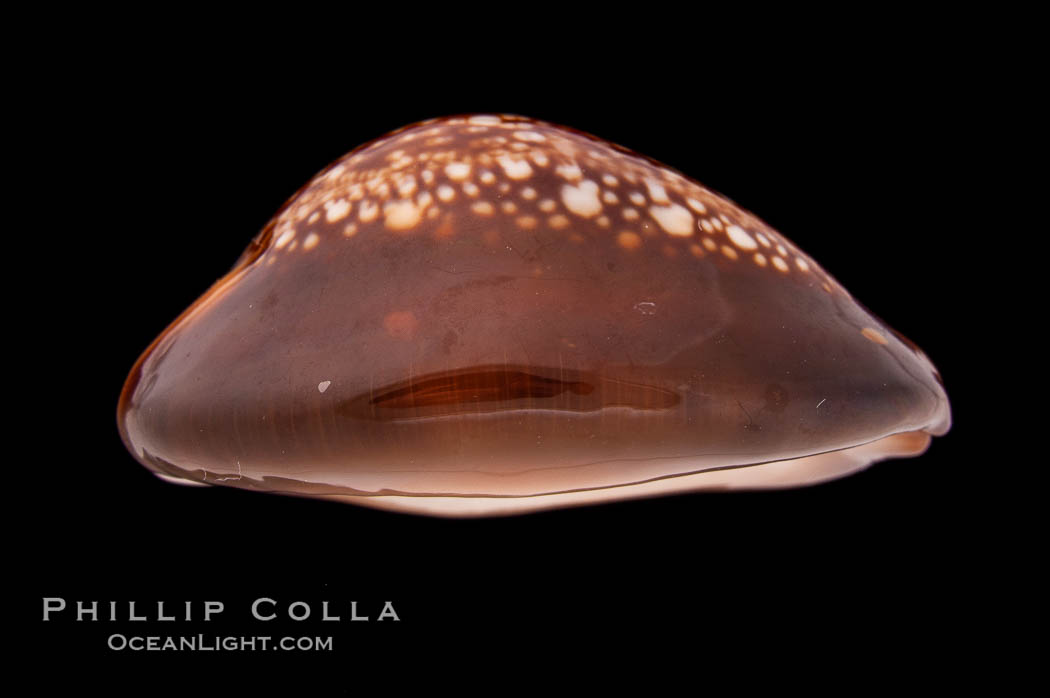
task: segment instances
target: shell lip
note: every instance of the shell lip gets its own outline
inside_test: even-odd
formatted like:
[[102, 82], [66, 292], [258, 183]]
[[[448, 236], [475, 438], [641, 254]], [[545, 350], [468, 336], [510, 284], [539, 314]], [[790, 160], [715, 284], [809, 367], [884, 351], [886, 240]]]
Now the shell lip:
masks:
[[[883, 459], [920, 456], [929, 448], [932, 438], [928, 431], [921, 429], [899, 432], [850, 446], [788, 458], [719, 466], [610, 485], [516, 494], [434, 492], [411, 492], [386, 489], [372, 492], [342, 486], [266, 476], [259, 478], [218, 476], [205, 470], [186, 470], [144, 451], [142, 461], [159, 478], [166, 482], [187, 485], [208, 485], [231, 486], [265, 493], [318, 498], [357, 504], [372, 508], [416, 515], [462, 518], [521, 515], [574, 506], [612, 503], [606, 493], [617, 490], [616, 501], [648, 498], [673, 494], [685, 495], [706, 492], [788, 490], [818, 485], [859, 471]], [[791, 467], [807, 465], [810, 471], [792, 474]], [[781, 471], [766, 480], [763, 468]]]

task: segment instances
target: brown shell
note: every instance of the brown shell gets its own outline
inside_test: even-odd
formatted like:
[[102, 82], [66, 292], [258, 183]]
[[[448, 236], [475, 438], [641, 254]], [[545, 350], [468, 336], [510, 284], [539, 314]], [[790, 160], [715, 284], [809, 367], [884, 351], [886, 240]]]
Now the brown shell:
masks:
[[125, 443], [139, 461], [166, 479], [339, 499], [382, 508], [446, 515], [500, 514], [688, 490], [779, 487], [812, 483], [851, 472], [885, 457], [919, 454], [950, 425], [949, 404], [935, 369], [919, 349], [867, 312], [813, 260], [753, 215], [677, 172], [617, 146], [563, 127], [507, 115], [438, 119], [407, 127], [349, 153], [313, 179], [288, 202], [243, 254], [234, 269], [177, 319], [138, 359], [121, 396], [117, 419]]

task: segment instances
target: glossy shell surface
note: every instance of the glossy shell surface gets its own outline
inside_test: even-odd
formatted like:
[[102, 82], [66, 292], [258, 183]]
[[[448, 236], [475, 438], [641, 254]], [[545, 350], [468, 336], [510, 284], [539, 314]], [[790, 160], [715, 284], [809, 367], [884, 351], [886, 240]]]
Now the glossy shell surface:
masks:
[[165, 479], [337, 499], [406, 512], [456, 516], [502, 514], [693, 490], [799, 486], [841, 476], [881, 459], [920, 453], [951, 425], [948, 401], [935, 368], [919, 349], [870, 314], [811, 258], [758, 218], [688, 178], [646, 158], [577, 131], [515, 116], [473, 116], [420, 122], [364, 146], [334, 163], [297, 193], [254, 240], [234, 268], [157, 338], [131, 371], [118, 406], [118, 426], [136, 459]]

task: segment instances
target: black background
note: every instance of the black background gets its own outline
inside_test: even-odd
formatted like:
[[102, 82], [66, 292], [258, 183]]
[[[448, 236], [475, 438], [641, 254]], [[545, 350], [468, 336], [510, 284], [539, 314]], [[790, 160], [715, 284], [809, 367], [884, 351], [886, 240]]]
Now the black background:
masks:
[[[972, 565], [972, 510], [962, 504], [978, 458], [966, 437], [974, 395], [961, 294], [966, 261], [966, 151], [968, 70], [906, 40], [904, 47], [838, 45], [796, 61], [783, 54], [754, 59], [651, 53], [594, 60], [446, 63], [417, 57], [365, 67], [358, 60], [311, 78], [313, 64], [260, 68], [249, 58], [221, 63], [116, 50], [63, 64], [61, 93], [42, 120], [37, 194], [42, 194], [51, 262], [29, 294], [39, 307], [31, 360], [40, 361], [27, 409], [36, 470], [47, 485], [27, 489], [31, 525], [18, 535], [29, 587], [25, 613], [36, 619], [36, 650], [83, 663], [111, 681], [145, 665], [170, 678], [221, 675], [232, 665], [255, 677], [298, 676], [346, 687], [357, 674], [465, 673], [513, 658], [518, 672], [574, 661], [583, 649], [600, 649], [604, 669], [644, 657], [709, 665], [725, 654], [795, 651], [807, 661], [856, 658], [865, 646], [877, 646], [878, 665], [930, 662], [929, 650], [969, 626], [958, 600]], [[956, 425], [921, 458], [884, 462], [842, 481], [784, 492], [685, 495], [506, 518], [456, 521], [392, 514], [340, 504], [216, 488], [181, 488], [157, 480], [125, 451], [115, 427], [116, 400], [128, 370], [153, 337], [227, 269], [285, 199], [329, 162], [365, 141], [419, 119], [471, 111], [517, 113], [578, 128], [665, 162], [756, 213], [807, 251], [873, 312], [922, 347], [942, 372]], [[116, 653], [104, 648], [111, 632], [334, 635], [334, 653], [257, 656]], [[110, 623], [38, 622], [43, 596], [92, 601], [225, 601], [223, 620], [213, 623]], [[393, 601], [402, 621], [395, 623], [257, 623], [247, 609], [258, 596], [339, 605]]]

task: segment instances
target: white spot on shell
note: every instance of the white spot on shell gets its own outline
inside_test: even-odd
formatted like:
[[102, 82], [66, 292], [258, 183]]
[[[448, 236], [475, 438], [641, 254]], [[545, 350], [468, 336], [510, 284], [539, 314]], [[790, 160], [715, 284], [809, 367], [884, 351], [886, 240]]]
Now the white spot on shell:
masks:
[[738, 247], [744, 250], [752, 250], [757, 249], [758, 245], [752, 237], [745, 231], [737, 225], [731, 225], [727, 227], [726, 232], [731, 241]]
[[414, 176], [408, 175], [400, 180], [397, 186], [399, 195], [403, 198], [411, 197], [415, 192], [417, 188], [417, 182]]
[[307, 251], [312, 249], [318, 245], [320, 237], [315, 233], [311, 232], [304, 240], [303, 245], [303, 249]]
[[796, 265], [800, 271], [804, 272], [808, 272], [810, 268], [808, 264], [804, 259], [800, 257], [796, 257], [795, 262], [796, 260]]
[[644, 181], [648, 189], [650, 198], [656, 203], [665, 204], [671, 203], [668, 197], [665, 189], [662, 184], [650, 178], [646, 178]]
[[494, 211], [492, 204], [486, 201], [480, 201], [472, 204], [472, 210], [479, 215], [487, 216], [491, 216]]
[[574, 163], [570, 164], [564, 164], [557, 167], [555, 171], [558, 175], [570, 181], [577, 181], [582, 179], [583, 174], [579, 166]]
[[652, 216], [667, 233], [677, 236], [690, 236], [693, 232], [694, 219], [691, 213], [684, 207], [678, 204], [672, 204], [668, 206], [650, 206], [649, 211]]
[[532, 131], [518, 131], [514, 133], [514, 138], [524, 141], [535, 142], [541, 142], [546, 141], [546, 137], [539, 133]]
[[777, 256], [773, 256], [772, 259], [773, 266], [778, 270], [785, 273], [789, 271], [789, 268], [787, 264], [781, 257]]
[[454, 181], [460, 181], [464, 180], [469, 176], [471, 169], [470, 163], [456, 162], [452, 162], [445, 166], [444, 170], [447, 177]]
[[707, 210], [705, 205], [697, 199], [691, 198], [687, 198], [686, 201], [687, 205], [697, 213], [700, 214], [705, 214]]
[[345, 199], [341, 198], [327, 206], [326, 221], [335, 223], [341, 220], [349, 214], [352, 205]]
[[385, 227], [392, 230], [407, 230], [418, 224], [422, 216], [425, 206], [420, 206], [411, 200], [401, 200], [384, 205]]
[[499, 116], [491, 115], [477, 115], [469, 118], [468, 123], [475, 125], [500, 125], [502, 121]]
[[[509, 178], [515, 180], [521, 180], [526, 179], [532, 175], [532, 169], [526, 160], [515, 160], [507, 156], [500, 156], [497, 160]], [[520, 132], [514, 135], [520, 135]]]
[[324, 393], [331, 385], [332, 381], [326, 380], [319, 383], [317, 387], [320, 393]]
[[366, 199], [361, 202], [358, 215], [361, 222], [366, 223], [370, 222], [376, 219], [378, 215], [378, 205], [370, 200]]
[[454, 188], [446, 184], [444, 184], [437, 188], [437, 195], [440, 200], [444, 202], [452, 201], [455, 197], [455, 192]]
[[598, 197], [599, 186], [593, 181], [584, 179], [578, 186], [564, 185], [561, 191], [561, 197], [564, 205], [571, 212], [582, 217], [593, 217], [601, 211], [602, 205]]
[[289, 242], [290, 242], [295, 235], [295, 229], [287, 229], [278, 236], [274, 243], [274, 246], [277, 250], [283, 247]]

